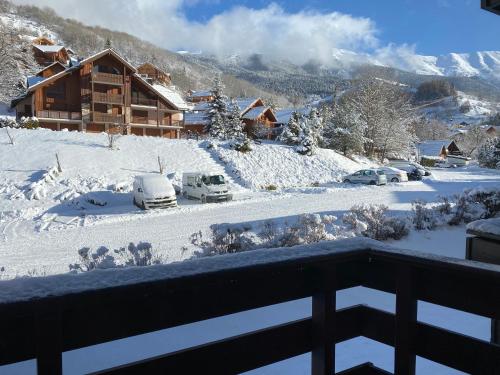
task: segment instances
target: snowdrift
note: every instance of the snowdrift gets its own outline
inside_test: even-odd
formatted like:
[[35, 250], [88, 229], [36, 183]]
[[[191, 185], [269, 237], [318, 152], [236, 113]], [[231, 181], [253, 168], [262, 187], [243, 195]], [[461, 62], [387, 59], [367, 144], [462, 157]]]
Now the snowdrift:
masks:
[[239, 182], [246, 187], [254, 189], [264, 189], [274, 186], [278, 188], [306, 187], [324, 183], [329, 183], [339, 181], [343, 175], [354, 172], [370, 163], [366, 161], [362, 164], [345, 157], [331, 150], [319, 149], [314, 156], [303, 156], [294, 151], [293, 147], [268, 142], [258, 145], [253, 145], [253, 150], [247, 153], [243, 153], [233, 150], [226, 143], [213, 143], [214, 147], [209, 149], [216, 158], [226, 165], [226, 169]]

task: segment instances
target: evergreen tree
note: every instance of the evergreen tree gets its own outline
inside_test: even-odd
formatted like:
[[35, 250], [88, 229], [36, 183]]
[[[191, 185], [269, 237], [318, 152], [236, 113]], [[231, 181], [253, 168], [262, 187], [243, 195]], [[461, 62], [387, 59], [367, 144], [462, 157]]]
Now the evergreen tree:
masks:
[[298, 113], [299, 112], [294, 111], [291, 116], [288, 122], [284, 127], [282, 132], [278, 138], [278, 140], [288, 145], [296, 145], [298, 142], [298, 138], [300, 130], [300, 126], [299, 123], [302, 118], [302, 114]]
[[496, 137], [488, 139], [479, 149], [478, 152], [478, 159], [480, 166], [488, 168], [493, 168], [500, 169], [500, 137]]
[[112, 43], [110, 39], [108, 38], [107, 37], [105, 44], [105, 49], [111, 49], [112, 47]]
[[228, 115], [225, 122], [226, 135], [227, 139], [241, 140], [247, 137], [245, 133], [244, 128], [245, 124], [242, 121], [240, 115], [241, 111], [239, 107], [235, 101], [232, 101]]
[[224, 92], [224, 86], [219, 76], [215, 78], [213, 90], [212, 88], [211, 93], [214, 98], [212, 102], [210, 102], [208, 114], [209, 115], [209, 119], [208, 130], [211, 137], [222, 139], [227, 139], [227, 122], [228, 114], [227, 103], [228, 99]]

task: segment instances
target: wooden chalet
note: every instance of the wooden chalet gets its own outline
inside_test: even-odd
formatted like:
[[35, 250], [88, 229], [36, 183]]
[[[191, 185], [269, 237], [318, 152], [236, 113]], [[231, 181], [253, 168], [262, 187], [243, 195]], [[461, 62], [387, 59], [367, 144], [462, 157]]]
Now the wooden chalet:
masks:
[[70, 57], [65, 47], [60, 45], [32, 44], [33, 52], [34, 57], [38, 64], [45, 66], [51, 65], [55, 62], [59, 62], [63, 64], [67, 64], [70, 58]]
[[451, 141], [451, 143], [447, 146], [446, 150], [446, 154], [447, 156], [451, 155], [458, 156], [463, 156], [463, 153], [459, 148], [455, 141]]
[[192, 103], [209, 102], [213, 101], [214, 97], [211, 91], [209, 90], [201, 90], [197, 91], [191, 90], [188, 93], [188, 101]]
[[[238, 98], [234, 100], [240, 109], [240, 115], [245, 126], [244, 130], [250, 137], [263, 136], [270, 139], [274, 138], [274, 131], [277, 120], [273, 111], [270, 107], [266, 106], [261, 98]], [[210, 101], [201, 101], [196, 103], [192, 111], [185, 114], [185, 126], [184, 131], [188, 133], [195, 133], [202, 136], [206, 131], [210, 122], [209, 120], [208, 111], [210, 108]], [[262, 135], [262, 130], [268, 128], [267, 134]]]
[[[81, 61], [76, 65], [61, 70], [60, 65], [54, 64], [39, 72], [44, 79], [29, 86], [26, 93], [12, 102], [12, 106], [16, 108], [17, 116], [37, 116], [41, 127], [56, 130], [64, 129], [91, 132], [118, 132], [126, 134], [147, 135], [177, 138], [182, 127], [182, 111], [145, 80], [136, 74], [136, 69], [112, 49], [108, 49]], [[56, 70], [60, 71], [52, 75]]]
[[143, 78], [151, 84], [156, 83], [161, 84], [165, 86], [171, 86], [172, 82], [170, 74], [166, 73], [162, 70], [156, 66], [150, 63], [144, 63], [137, 68], [137, 73]]

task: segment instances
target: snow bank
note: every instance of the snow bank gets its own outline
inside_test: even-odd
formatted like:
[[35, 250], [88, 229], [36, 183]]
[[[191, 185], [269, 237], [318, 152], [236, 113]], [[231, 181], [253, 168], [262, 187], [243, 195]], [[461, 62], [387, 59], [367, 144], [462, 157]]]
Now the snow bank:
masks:
[[303, 156], [294, 151], [293, 147], [279, 144], [264, 143], [260, 145], [253, 145], [253, 150], [247, 153], [243, 153], [230, 149], [225, 143], [217, 143], [211, 150], [215, 157], [225, 163], [228, 171], [235, 175], [243, 185], [249, 188], [262, 189], [272, 185], [280, 188], [313, 186], [318, 183], [327, 183], [339, 181], [343, 175], [351, 173], [365, 166], [331, 150], [319, 149], [314, 156]]
[[467, 229], [470, 230], [498, 236], [500, 236], [500, 218], [494, 218], [490, 219], [486, 219], [474, 221], [468, 224], [467, 225]]

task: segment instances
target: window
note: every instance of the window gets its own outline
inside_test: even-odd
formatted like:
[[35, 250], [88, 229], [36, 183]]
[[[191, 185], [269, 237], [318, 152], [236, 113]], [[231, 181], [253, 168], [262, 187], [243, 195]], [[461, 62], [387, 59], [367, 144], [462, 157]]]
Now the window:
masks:
[[224, 184], [224, 177], [221, 175], [218, 175], [214, 176], [203, 176], [203, 183], [206, 185], [220, 185]]
[[65, 92], [66, 86], [64, 81], [60, 82], [57, 82], [47, 87], [46, 92], [46, 94], [47, 98], [60, 99], [65, 99]]
[[195, 177], [188, 177], [187, 181], [187, 185], [192, 187], [193, 186], [195, 185]]

